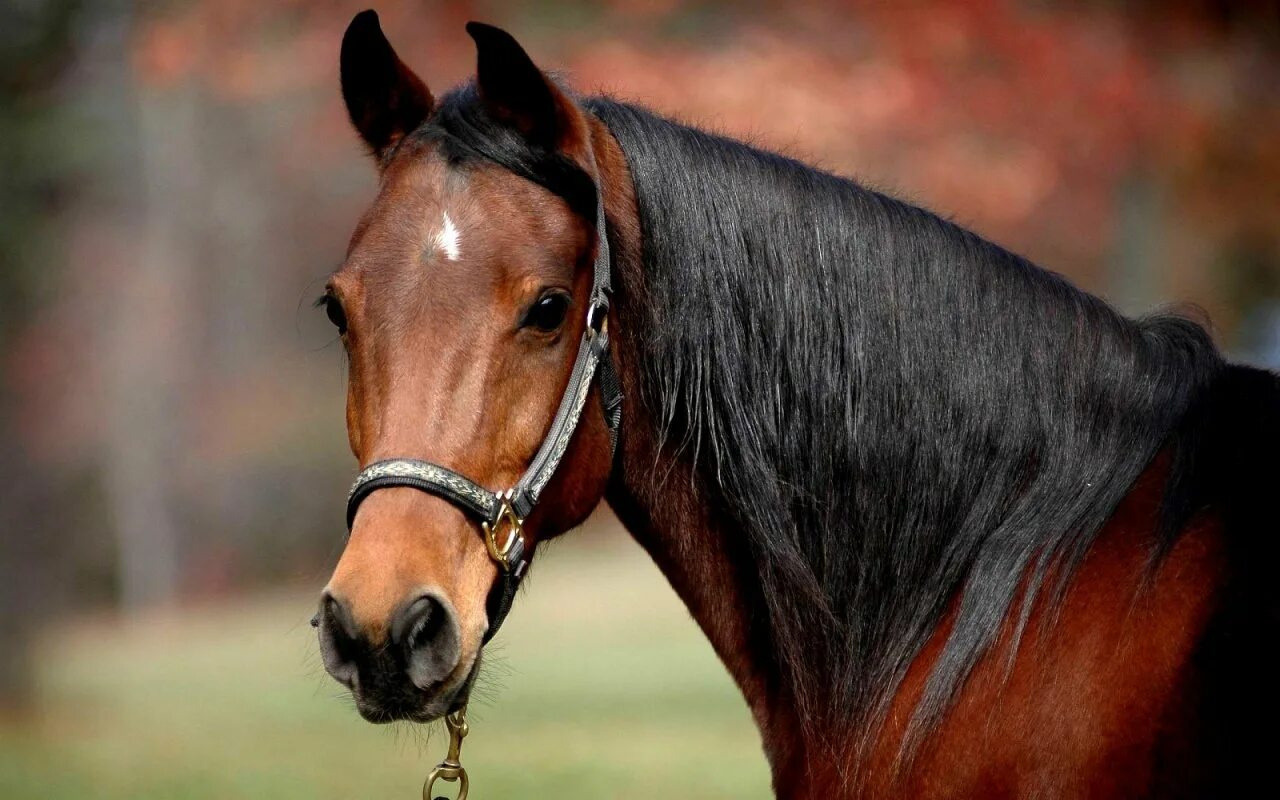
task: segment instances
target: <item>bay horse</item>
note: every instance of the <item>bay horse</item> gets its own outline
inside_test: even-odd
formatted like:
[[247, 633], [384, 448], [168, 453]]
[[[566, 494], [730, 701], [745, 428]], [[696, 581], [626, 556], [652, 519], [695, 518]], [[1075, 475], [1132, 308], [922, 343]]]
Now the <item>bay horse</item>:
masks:
[[[540, 70], [510, 34], [484, 24], [467, 25], [479, 51], [476, 79], [439, 98], [398, 58], [370, 10], [355, 17], [341, 44], [341, 88], [352, 122], [378, 164], [379, 187], [321, 301], [350, 355], [346, 427], [363, 475], [351, 507], [350, 538], [322, 598], [318, 626], [324, 664], [370, 721], [434, 720], [464, 706], [487, 642], [537, 545], [577, 525], [603, 500], [662, 569], [738, 685], [760, 730], [778, 798], [1232, 797], [1268, 784], [1280, 720], [1277, 604], [1280, 378], [1224, 360], [1200, 323], [1169, 314], [1130, 320], [1066, 281], [942, 218], [842, 178], [606, 97], [580, 98]], [[550, 438], [560, 440], [551, 474], [522, 510], [519, 489]], [[577, 360], [608, 329], [598, 380], [582, 379]], [[415, 465], [422, 477], [370, 485], [386, 463]], [[577, 393], [579, 416], [565, 429], [562, 410]]]

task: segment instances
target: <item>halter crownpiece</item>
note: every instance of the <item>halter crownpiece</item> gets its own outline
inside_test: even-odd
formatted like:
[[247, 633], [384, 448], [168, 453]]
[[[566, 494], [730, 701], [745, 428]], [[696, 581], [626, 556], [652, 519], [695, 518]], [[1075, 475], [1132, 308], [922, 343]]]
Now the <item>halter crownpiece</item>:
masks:
[[482, 641], [487, 644], [505, 620], [527, 566], [523, 524], [557, 470], [580, 421], [593, 382], [598, 374], [605, 421], [610, 434], [611, 456], [616, 448], [623, 400], [617, 374], [608, 351], [608, 321], [611, 263], [602, 195], [597, 182], [597, 246], [591, 296], [586, 315], [586, 326], [571, 374], [550, 429], [527, 469], [513, 486], [497, 493], [444, 466], [412, 458], [387, 459], [372, 463], [359, 473], [347, 497], [346, 520], [349, 531], [362, 501], [379, 488], [410, 487], [447, 500], [480, 523], [487, 550], [500, 569], [496, 598], [490, 594], [490, 624]]

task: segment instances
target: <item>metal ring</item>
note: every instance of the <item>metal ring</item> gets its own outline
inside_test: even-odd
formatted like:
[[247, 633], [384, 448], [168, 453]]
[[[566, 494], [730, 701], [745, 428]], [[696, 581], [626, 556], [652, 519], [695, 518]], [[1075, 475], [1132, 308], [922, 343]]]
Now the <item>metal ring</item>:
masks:
[[604, 303], [593, 303], [589, 308], [587, 313], [586, 320], [587, 335], [591, 337], [607, 331], [609, 306]]
[[434, 784], [438, 779], [450, 782], [459, 782], [459, 790], [456, 800], [466, 800], [469, 790], [469, 780], [465, 769], [460, 766], [455, 767], [442, 765], [432, 770], [424, 783], [422, 796], [423, 800], [434, 800], [431, 795], [431, 790]]
[[[511, 557], [518, 544], [523, 545], [523, 521], [516, 514], [509, 501], [508, 493], [502, 493], [501, 507], [492, 526], [488, 521], [482, 522], [486, 545], [492, 559], [502, 566], [504, 571], [509, 572], [513, 566]], [[508, 535], [505, 542], [500, 547], [497, 541], [497, 529], [505, 519], [508, 524]]]

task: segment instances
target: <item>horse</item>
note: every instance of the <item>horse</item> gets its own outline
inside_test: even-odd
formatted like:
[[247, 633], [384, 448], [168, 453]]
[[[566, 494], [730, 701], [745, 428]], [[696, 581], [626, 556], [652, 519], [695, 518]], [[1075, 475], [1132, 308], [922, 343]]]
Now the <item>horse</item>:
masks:
[[[539, 545], [573, 528], [604, 501], [670, 581], [741, 691], [759, 729], [778, 798], [1153, 798], [1235, 796], [1267, 781], [1278, 719], [1277, 597], [1280, 376], [1227, 361], [1195, 318], [1167, 312], [1132, 320], [1061, 278], [938, 216], [844, 178], [605, 96], [581, 97], [540, 69], [508, 32], [475, 22], [466, 26], [477, 47], [476, 78], [439, 97], [397, 56], [371, 10], [354, 17], [340, 47], [341, 89], [350, 118], [377, 165], [379, 186], [320, 302], [340, 333], [350, 363], [346, 418], [351, 450], [364, 470], [350, 505], [350, 536], [321, 599], [318, 626], [323, 662], [369, 721], [432, 721], [464, 707], [490, 638]], [[524, 492], [545, 451], [554, 459], [535, 494]]]

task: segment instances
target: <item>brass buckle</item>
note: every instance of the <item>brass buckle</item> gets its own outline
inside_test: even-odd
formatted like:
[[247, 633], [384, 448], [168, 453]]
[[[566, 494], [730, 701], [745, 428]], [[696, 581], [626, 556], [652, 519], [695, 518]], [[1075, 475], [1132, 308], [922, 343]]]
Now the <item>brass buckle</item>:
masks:
[[[501, 505], [495, 522], [492, 526], [487, 520], [482, 523], [486, 546], [491, 558], [501, 566], [504, 572], [509, 572], [516, 566], [512, 562], [512, 555], [518, 551], [523, 553], [523, 520], [517, 516], [511, 504], [511, 489], [498, 495]], [[500, 547], [497, 538], [497, 530], [505, 520], [508, 525], [508, 534], [504, 543]]]
[[431, 790], [436, 781], [459, 782], [457, 800], [466, 800], [469, 789], [469, 781], [466, 771], [460, 763], [460, 752], [462, 741], [470, 731], [465, 716], [465, 706], [457, 711], [446, 715], [445, 719], [450, 735], [450, 745], [446, 758], [429, 773], [424, 784], [422, 794], [423, 800], [432, 800]]

